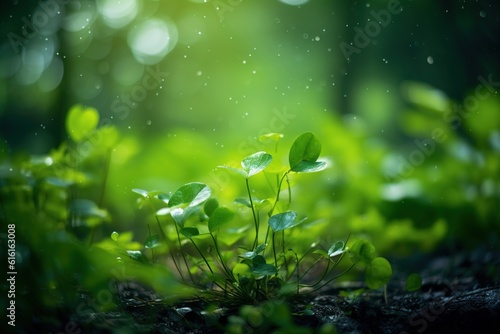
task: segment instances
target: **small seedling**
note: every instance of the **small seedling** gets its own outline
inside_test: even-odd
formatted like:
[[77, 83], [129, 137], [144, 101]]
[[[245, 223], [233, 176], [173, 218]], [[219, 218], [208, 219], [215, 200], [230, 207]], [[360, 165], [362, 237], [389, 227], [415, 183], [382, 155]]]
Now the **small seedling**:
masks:
[[[187, 284], [201, 289], [201, 293], [219, 299], [227, 304], [254, 304], [292, 294], [316, 292], [348, 272], [356, 265], [364, 266], [366, 285], [373, 290], [385, 286], [392, 275], [391, 266], [385, 258], [376, 256], [375, 247], [366, 240], [359, 240], [353, 243], [350, 249], [346, 246], [348, 240], [336, 242], [326, 250], [310, 248], [301, 254], [297, 253], [287, 239], [289, 230], [299, 227], [307, 218], [290, 209], [292, 202], [292, 188], [289, 181], [292, 174], [320, 172], [327, 168], [326, 162], [318, 161], [321, 151], [321, 143], [315, 134], [308, 132], [301, 135], [293, 142], [288, 155], [288, 165], [282, 174], [267, 172], [268, 179], [276, 179], [275, 185], [270, 182], [275, 197], [258, 199], [252, 190], [251, 181], [255, 176], [266, 171], [273, 161], [273, 155], [263, 151], [257, 152], [243, 159], [240, 168], [221, 166], [239, 176], [245, 184], [246, 197], [234, 199], [235, 204], [248, 207], [250, 216], [246, 218], [229, 207], [221, 206], [206, 184], [198, 182], [187, 183], [171, 194], [136, 189], [132, 190], [149, 201], [153, 207], [160, 234], [150, 234], [144, 248], [152, 249], [160, 243], [166, 243], [173, 264], [181, 280]], [[234, 221], [251, 222], [253, 233], [250, 238], [241, 238], [235, 243], [225, 243], [223, 239], [233, 240], [230, 230], [239, 230]], [[333, 272], [349, 253], [351, 264], [338, 273]], [[278, 142], [283, 135], [269, 134], [262, 138]], [[167, 205], [158, 209], [153, 206], [153, 197]], [[283, 203], [282, 198], [286, 181], [287, 201]], [[195, 254], [186, 252], [187, 243], [191, 245]], [[248, 230], [244, 226], [240, 231]], [[318, 268], [321, 273], [318, 278]]]

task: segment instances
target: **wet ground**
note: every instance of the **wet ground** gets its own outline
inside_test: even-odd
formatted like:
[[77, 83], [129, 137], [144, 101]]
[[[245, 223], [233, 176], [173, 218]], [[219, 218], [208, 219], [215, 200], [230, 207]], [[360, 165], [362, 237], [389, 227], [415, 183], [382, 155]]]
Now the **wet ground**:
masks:
[[[362, 287], [361, 283], [351, 282], [315, 295], [304, 295], [286, 301], [292, 312], [292, 319], [296, 326], [317, 332], [327, 324], [334, 324], [338, 333], [364, 333], [368, 334], [389, 333], [497, 333], [500, 317], [500, 254], [482, 250], [474, 252], [457, 255], [434, 256], [426, 259], [427, 264], [422, 273], [424, 280], [420, 290], [412, 292], [405, 291], [403, 281], [398, 279], [397, 274], [387, 288], [387, 294], [382, 290], [368, 291], [356, 297], [355, 292]], [[184, 301], [174, 305], [166, 305], [153, 292], [131, 282], [120, 286], [120, 309], [107, 312], [60, 316], [66, 320], [52, 325], [37, 322], [38, 333], [46, 332], [59, 333], [62, 326], [67, 333], [224, 333], [227, 325], [237, 313], [237, 309], [225, 308], [214, 308], [210, 312], [206, 311], [206, 304], [198, 300]], [[265, 318], [262, 326], [248, 322], [243, 328], [242, 333], [263, 333], [272, 332], [277, 327], [265, 323]]]

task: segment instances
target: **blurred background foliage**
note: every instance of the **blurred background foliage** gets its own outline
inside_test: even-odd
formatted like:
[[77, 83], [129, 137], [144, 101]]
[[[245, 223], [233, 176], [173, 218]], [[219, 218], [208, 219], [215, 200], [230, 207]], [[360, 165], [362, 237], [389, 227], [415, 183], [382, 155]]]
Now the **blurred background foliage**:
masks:
[[[292, 232], [306, 247], [315, 241], [327, 244], [347, 236], [370, 238], [381, 254], [395, 257], [428, 252], [444, 247], [449, 250], [480, 246], [497, 247], [500, 228], [500, 142], [499, 53], [500, 3], [493, 1], [421, 1], [219, 0], [119, 0], [73, 0], [9, 1], [1, 11], [0, 80], [0, 183], [3, 187], [1, 220], [23, 224], [34, 217], [17, 207], [18, 217], [6, 208], [13, 199], [11, 185], [17, 185], [18, 196], [34, 196], [28, 188], [37, 180], [44, 180], [54, 198], [55, 207], [46, 209], [52, 222], [69, 220], [65, 196], [94, 202], [99, 225], [92, 233], [95, 242], [109, 237], [112, 231], [133, 231], [135, 241], [143, 242], [148, 232], [146, 223], [155, 220], [150, 210], [139, 209], [132, 188], [171, 192], [190, 180], [207, 183], [220, 201], [229, 204], [244, 193], [244, 183], [216, 166], [237, 164], [244, 157], [261, 149], [270, 152], [278, 162], [286, 162], [288, 149], [297, 135], [308, 130], [317, 134], [323, 144], [322, 158], [328, 160], [331, 167], [323, 173], [293, 176], [294, 208], [308, 216], [310, 223]], [[66, 113], [76, 105], [99, 110], [99, 133], [92, 139], [77, 141], [66, 132]], [[278, 147], [257, 141], [259, 136], [272, 131], [285, 134]], [[259, 197], [271, 196], [264, 177], [254, 180]], [[72, 195], [59, 191], [70, 186]], [[96, 223], [82, 222], [90, 230]], [[57, 224], [45, 230], [63, 228]]]

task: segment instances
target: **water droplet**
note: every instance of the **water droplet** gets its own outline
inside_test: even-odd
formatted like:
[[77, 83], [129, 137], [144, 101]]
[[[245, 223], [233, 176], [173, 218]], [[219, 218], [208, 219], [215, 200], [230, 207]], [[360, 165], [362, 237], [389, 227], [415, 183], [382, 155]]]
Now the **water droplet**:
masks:
[[246, 64], [246, 60], [243, 60], [243, 64]]
[[433, 64], [434, 60], [433, 61], [433, 57], [429, 56], [428, 55], [427, 60], [428, 64]]
[[201, 76], [202, 75], [202, 71], [200, 70], [199, 69], [196, 73], [197, 76]]
[[483, 10], [480, 11], [480, 15], [482, 18], [486, 17], [486, 12]]
[[147, 120], [146, 124], [149, 125], [153, 124], [152, 123], [151, 120]]
[[315, 41], [320, 41], [320, 37], [318, 36], [316, 36], [315, 39]]

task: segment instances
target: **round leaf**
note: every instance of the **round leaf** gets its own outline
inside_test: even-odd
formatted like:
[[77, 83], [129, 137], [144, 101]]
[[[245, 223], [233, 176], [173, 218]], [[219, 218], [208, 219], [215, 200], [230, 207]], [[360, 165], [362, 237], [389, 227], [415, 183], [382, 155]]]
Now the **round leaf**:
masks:
[[412, 273], [414, 274], [409, 275], [406, 280], [405, 289], [408, 291], [415, 291], [420, 289], [422, 285], [422, 280], [421, 276], [417, 273]]
[[188, 238], [192, 238], [199, 235], [200, 234], [198, 229], [193, 227], [186, 227], [180, 229], [180, 233], [184, 235], [184, 236]]
[[260, 255], [256, 255], [252, 260], [253, 267], [253, 271], [252, 271], [254, 275], [261, 276], [263, 275], [268, 276], [276, 274], [277, 270], [275, 266], [266, 263], [264, 257]]
[[209, 218], [208, 225], [209, 230], [211, 233], [215, 231], [225, 224], [232, 220], [234, 217], [234, 212], [224, 207], [219, 207], [214, 210]]
[[268, 222], [269, 226], [273, 229], [273, 232], [276, 232], [284, 230], [292, 227], [296, 225], [296, 223], [297, 213], [292, 211], [286, 211], [288, 212], [279, 213], [270, 217]]
[[246, 177], [249, 178], [263, 170], [270, 164], [272, 160], [272, 156], [262, 151], [253, 154], [245, 158], [241, 163], [242, 166], [247, 175]]
[[299, 136], [293, 143], [289, 153], [289, 161], [290, 169], [292, 169], [301, 162], [304, 161], [315, 162], [318, 158], [320, 154], [322, 146], [316, 135], [310, 132], [306, 132]]
[[351, 246], [350, 251], [350, 258], [353, 263], [361, 262], [361, 263], [366, 265], [370, 263], [376, 256], [376, 252], [375, 248], [369, 241], [365, 240], [358, 240]]
[[99, 114], [96, 109], [88, 107], [86, 108], [80, 105], [75, 105], [70, 109], [68, 114], [66, 118], [66, 129], [69, 135], [75, 142], [79, 142], [87, 136], [97, 127], [99, 120]]
[[370, 263], [367, 267], [365, 273], [365, 281], [367, 285], [370, 289], [377, 289], [385, 285], [389, 282], [390, 278], [392, 275], [392, 269], [390, 264], [388, 260], [382, 257], [375, 257]]
[[207, 216], [210, 216], [213, 212], [219, 205], [217, 199], [213, 198], [210, 199], [206, 201], [204, 205], [204, 211]]
[[190, 206], [195, 206], [203, 202], [209, 198], [211, 194], [210, 188], [206, 185], [202, 183], [196, 182], [191, 182], [193, 183], [188, 183], [179, 188], [171, 197], [168, 203], [169, 207], [171, 207], [183, 204], [187, 204]]

